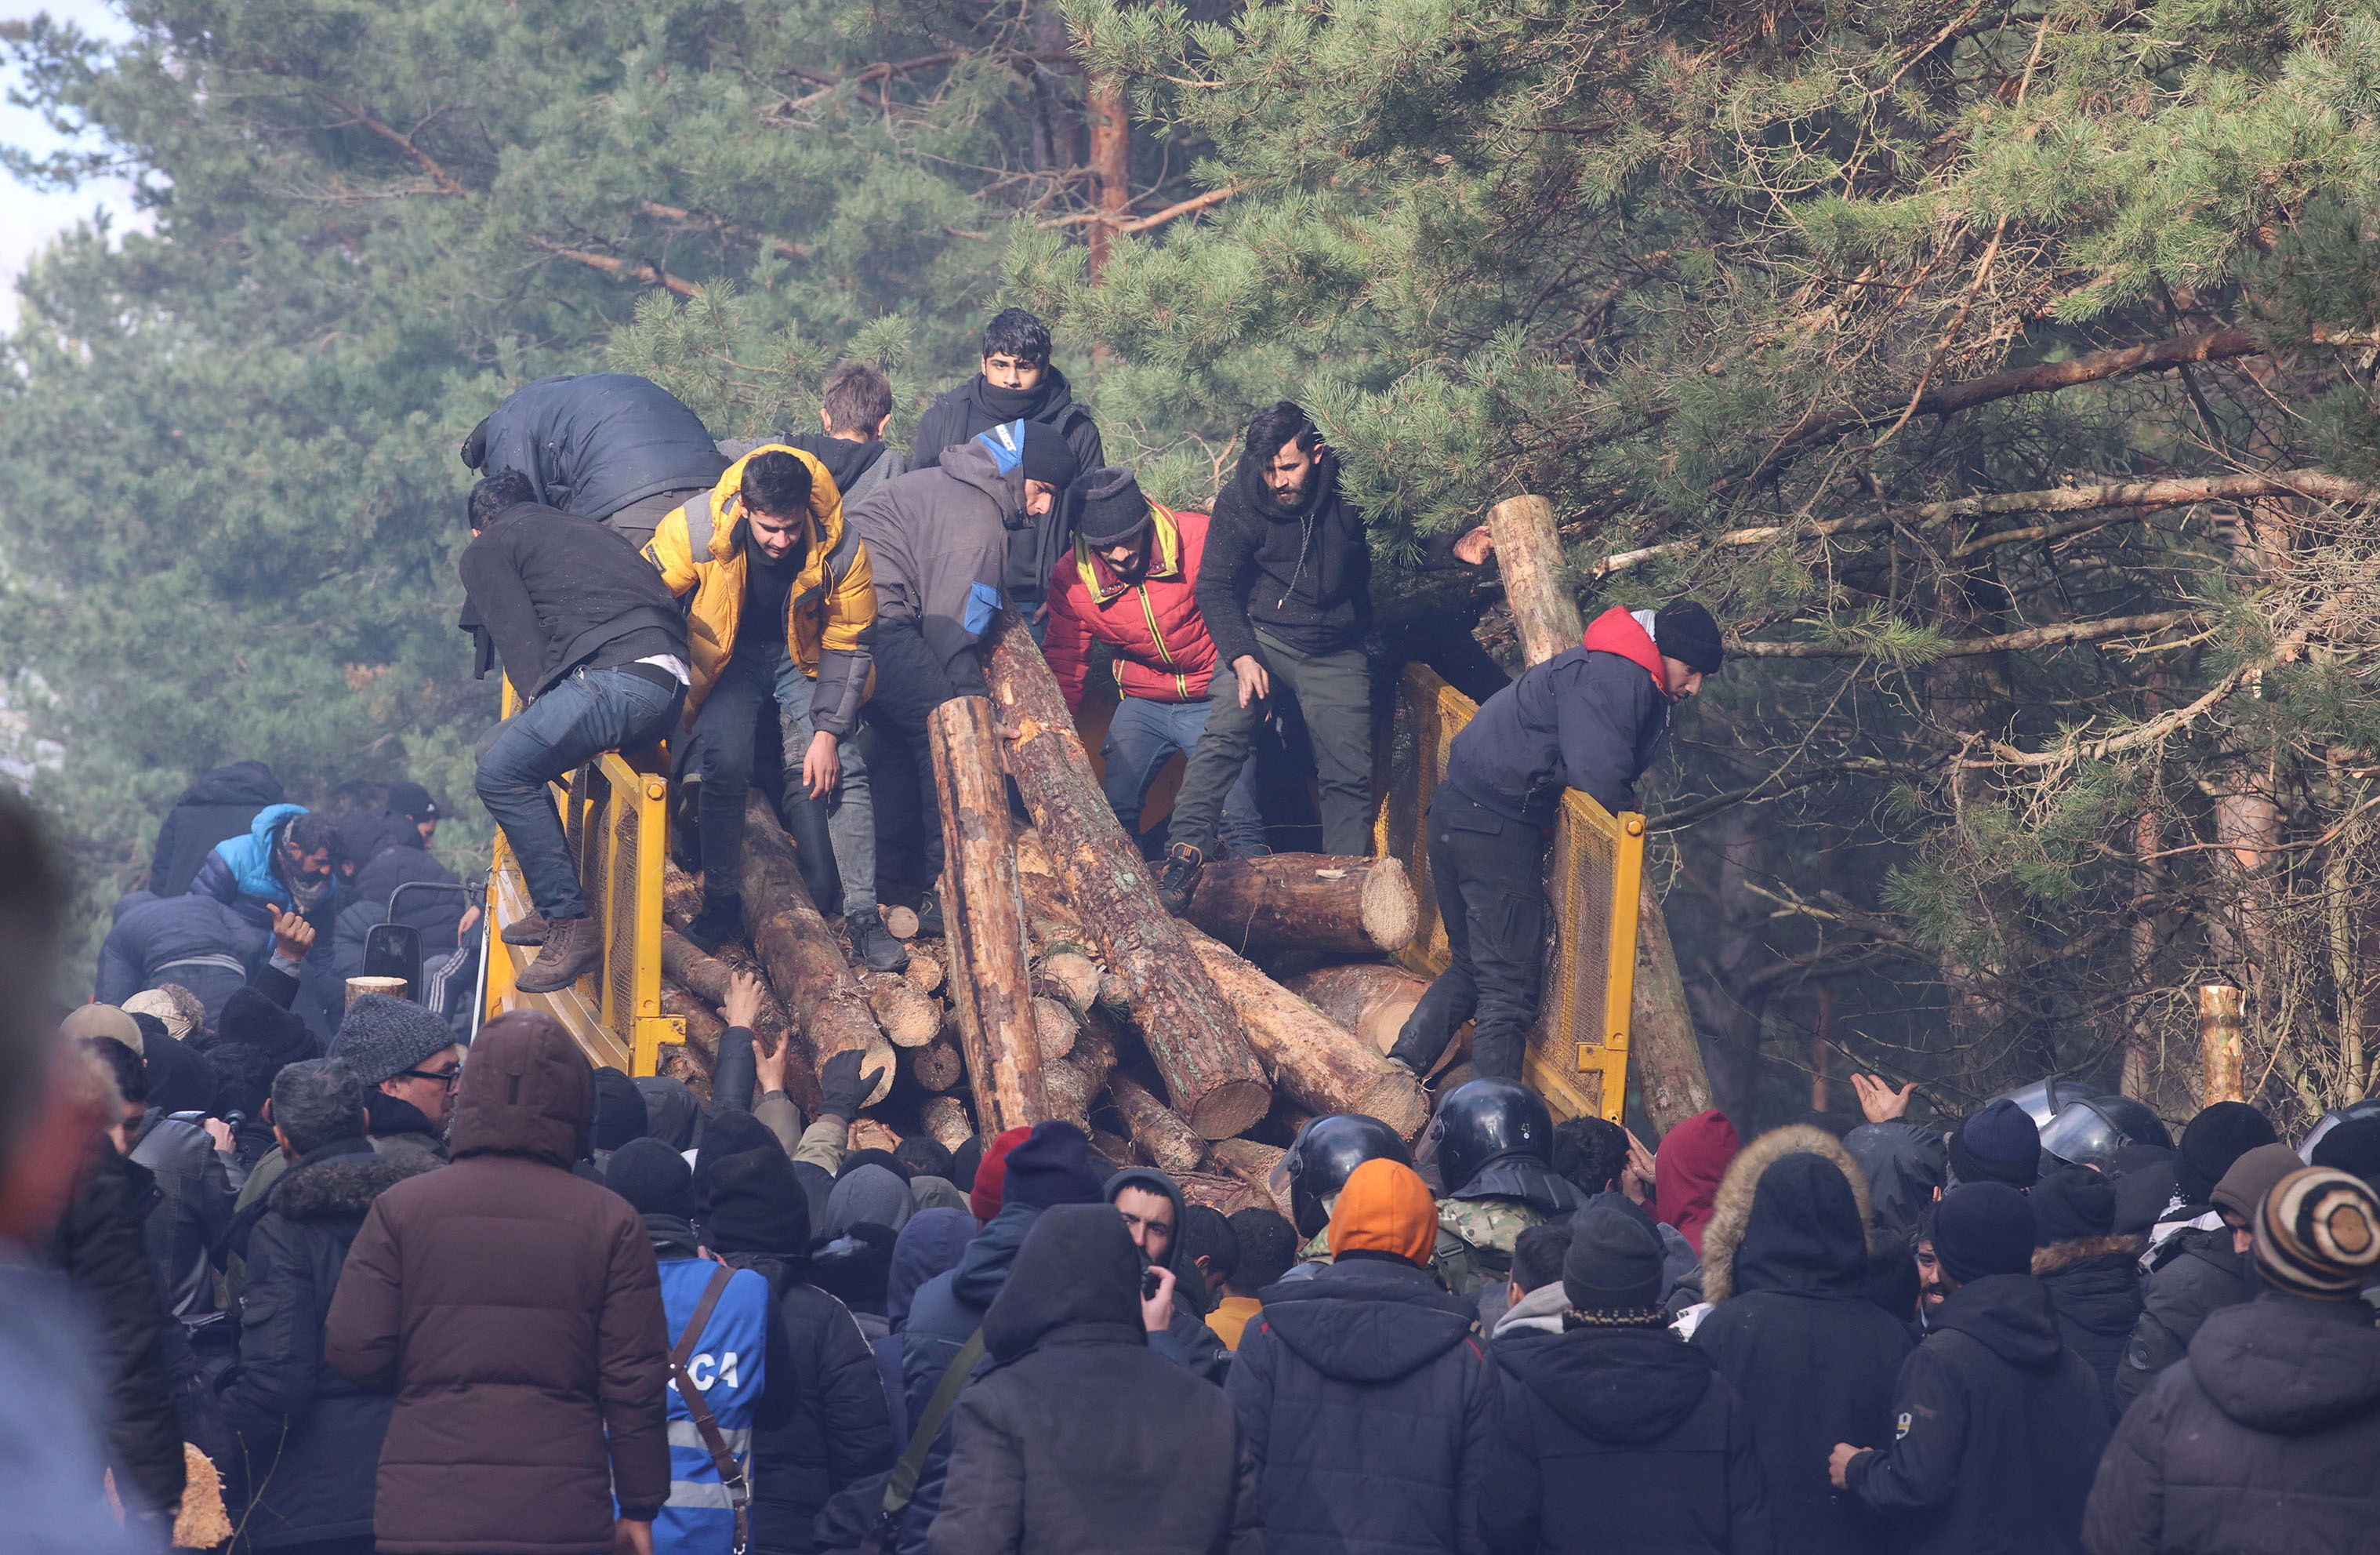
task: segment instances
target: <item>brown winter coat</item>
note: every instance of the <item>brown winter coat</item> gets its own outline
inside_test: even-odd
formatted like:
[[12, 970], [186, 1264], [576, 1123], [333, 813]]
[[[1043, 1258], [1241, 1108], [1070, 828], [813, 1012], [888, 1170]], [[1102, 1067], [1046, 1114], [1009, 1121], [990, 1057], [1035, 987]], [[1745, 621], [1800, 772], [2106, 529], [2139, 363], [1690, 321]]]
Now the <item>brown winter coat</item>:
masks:
[[670, 1494], [664, 1388], [668, 1338], [653, 1255], [638, 1214], [613, 1193], [569, 1172], [593, 1109], [592, 1070], [559, 1025], [543, 1015], [521, 1011], [489, 1023], [470, 1050], [451, 1126], [452, 1166], [399, 1184], [379, 1196], [353, 1245], [327, 1318], [326, 1356], [331, 1365], [358, 1384], [393, 1384], [397, 1397], [378, 1470], [375, 1535], [385, 1555], [607, 1555], [613, 1547], [613, 1489], [626, 1512], [650, 1515]]

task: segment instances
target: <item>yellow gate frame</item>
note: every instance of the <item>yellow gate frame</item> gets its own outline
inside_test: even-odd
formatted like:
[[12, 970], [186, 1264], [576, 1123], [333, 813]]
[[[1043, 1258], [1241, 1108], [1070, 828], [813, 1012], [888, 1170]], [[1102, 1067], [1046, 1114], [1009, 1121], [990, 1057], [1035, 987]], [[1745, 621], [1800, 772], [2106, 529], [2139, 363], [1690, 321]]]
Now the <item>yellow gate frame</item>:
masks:
[[[1553, 925], [1540, 1015], [1529, 1037], [1524, 1078], [1545, 1096], [1556, 1118], [1594, 1115], [1619, 1122], [1624, 1106], [1645, 819], [1635, 811], [1614, 816], [1587, 796], [1572, 790], [1563, 800], [1547, 881]], [[1376, 846], [1405, 863], [1417, 896], [1419, 920], [1414, 940], [1397, 959], [1409, 969], [1432, 978], [1448, 965], [1449, 949], [1427, 867], [1426, 824], [1428, 803], [1445, 771], [1448, 747], [1476, 711], [1475, 704], [1423, 664], [1407, 664], [1399, 686], [1395, 721], [1378, 786], [1384, 798], [1376, 825]]]
[[[667, 849], [667, 772], [661, 751], [654, 749], [625, 755], [608, 751], [551, 789], [604, 948], [601, 966], [572, 987], [543, 995], [518, 991], [516, 978], [537, 953], [534, 948], [503, 944], [499, 930], [534, 910], [524, 878], [501, 828], [496, 834], [492, 865], [485, 1017], [522, 1008], [540, 1010], [562, 1023], [594, 1064], [616, 1067], [636, 1077], [657, 1074], [662, 1044], [686, 1041], [684, 1021], [661, 1011], [662, 898]], [[512, 717], [520, 705], [508, 682], [504, 692], [504, 714]]]

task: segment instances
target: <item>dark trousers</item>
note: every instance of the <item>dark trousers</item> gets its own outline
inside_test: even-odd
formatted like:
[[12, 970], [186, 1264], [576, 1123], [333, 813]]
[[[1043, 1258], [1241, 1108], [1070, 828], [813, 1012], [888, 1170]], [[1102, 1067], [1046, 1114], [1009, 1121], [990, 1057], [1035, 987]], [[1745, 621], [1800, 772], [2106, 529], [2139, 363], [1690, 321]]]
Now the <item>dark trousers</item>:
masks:
[[1544, 874], [1548, 841], [1540, 828], [1501, 818], [1441, 784], [1427, 811], [1427, 856], [1439, 912], [1449, 941], [1451, 960], [1412, 1012], [1392, 1053], [1423, 1073], [1435, 1062], [1466, 1019], [1474, 1021], [1473, 1061], [1475, 1076], [1520, 1079], [1527, 1033], [1536, 1018], [1542, 982], [1546, 914]]
[[1248, 762], [1253, 737], [1277, 699], [1294, 700], [1309, 731], [1316, 760], [1325, 853], [1345, 856], [1369, 856], [1372, 848], [1370, 678], [1367, 661], [1360, 649], [1309, 655], [1258, 631], [1259, 655], [1272, 682], [1272, 697], [1240, 706], [1238, 679], [1231, 665], [1218, 663], [1209, 682], [1210, 712], [1184, 771], [1169, 832], [1169, 842], [1212, 853], [1226, 800]]
[[980, 685], [968, 691], [953, 688], [947, 668], [927, 644], [914, 621], [880, 622], [874, 648], [875, 686], [866, 708], [867, 722], [877, 736], [871, 762], [880, 883], [904, 894], [933, 885], [944, 865], [941, 822], [927, 727], [933, 711], [955, 696], [984, 693]]
[[774, 704], [776, 663], [759, 652], [736, 652], [723, 664], [698, 711], [692, 735], [680, 764], [681, 773], [699, 777], [697, 831], [706, 896], [739, 895], [747, 801], [754, 770], [758, 723], [762, 708]]

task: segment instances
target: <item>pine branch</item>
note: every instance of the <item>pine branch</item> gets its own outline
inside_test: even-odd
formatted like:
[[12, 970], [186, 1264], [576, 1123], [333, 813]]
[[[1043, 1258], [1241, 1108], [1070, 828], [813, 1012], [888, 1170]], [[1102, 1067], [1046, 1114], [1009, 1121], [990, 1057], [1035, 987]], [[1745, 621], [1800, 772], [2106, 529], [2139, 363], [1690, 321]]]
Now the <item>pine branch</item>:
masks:
[[764, 237], [735, 226], [714, 215], [661, 204], [650, 200], [638, 199], [633, 208], [639, 213], [660, 220], [706, 227], [730, 238], [769, 248], [781, 257], [797, 260], [808, 260], [815, 253], [811, 247]]
[[367, 111], [319, 88], [311, 90], [319, 100], [349, 115], [349, 122], [365, 128], [399, 148], [430, 176], [443, 194], [466, 197], [469, 191], [407, 136], [396, 130]]
[[635, 261], [568, 248], [543, 238], [534, 238], [533, 245], [550, 254], [585, 265], [621, 280], [630, 280], [662, 286], [683, 298], [694, 298], [698, 289], [695, 284], [665, 272], [648, 262]]
[[[2059, 623], [1982, 638], [1955, 640], [1937, 648], [1929, 657], [1945, 658], [2023, 650], [2163, 630], [2176, 626], [2202, 624], [2212, 617], [2204, 610], [2175, 610], [2090, 622]], [[1750, 658], [1852, 658], [1874, 656], [1880, 650], [1868, 646], [1814, 643], [1740, 642], [1730, 650]]]
[[[1233, 184], [1181, 201], [1146, 216], [1112, 223], [1112, 230], [1119, 234], [1130, 234], [1148, 230], [1184, 216], [1211, 208], [1243, 190], [1245, 186]], [[1108, 213], [1087, 212], [1046, 220], [1038, 225], [1047, 228], [1112, 222]]]

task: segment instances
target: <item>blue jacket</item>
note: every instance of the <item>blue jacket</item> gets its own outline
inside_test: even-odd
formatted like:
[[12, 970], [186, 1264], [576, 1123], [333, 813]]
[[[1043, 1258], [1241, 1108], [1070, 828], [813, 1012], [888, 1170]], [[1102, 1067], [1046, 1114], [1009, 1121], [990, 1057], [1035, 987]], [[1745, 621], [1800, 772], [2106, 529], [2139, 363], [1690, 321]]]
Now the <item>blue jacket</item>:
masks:
[[698, 416], [674, 395], [651, 381], [626, 373], [565, 375], [533, 382], [512, 394], [475, 431], [465, 448], [465, 463], [490, 475], [509, 468], [528, 475], [542, 504], [599, 521], [645, 497], [674, 491], [709, 490], [729, 466]]
[[[688, 1378], [701, 1393], [737, 1462], [749, 1470], [753, 1423], [765, 1385], [769, 1317], [773, 1302], [767, 1279], [752, 1270], [734, 1270], [686, 1366]], [[733, 1548], [735, 1520], [727, 1488], [676, 1385], [666, 1391], [672, 1486], [670, 1498], [652, 1526], [655, 1555], [721, 1555]], [[708, 1284], [722, 1266], [706, 1259], [678, 1257], [658, 1262], [660, 1282], [673, 1348], [679, 1342]]]
[[[1002, 1286], [1027, 1233], [1042, 1211], [1038, 1206], [1005, 1206], [971, 1242], [954, 1269], [926, 1282], [916, 1294], [901, 1340], [907, 1421], [920, 1421], [947, 1367], [978, 1330]], [[923, 1555], [929, 1528], [940, 1508], [941, 1489], [948, 1465], [953, 1427], [946, 1417], [923, 1464], [914, 1497], [901, 1525], [898, 1548], [902, 1555]], [[978, 1363], [974, 1375], [980, 1376], [991, 1366], [988, 1355]]]
[[[267, 905], [291, 905], [291, 892], [273, 866], [278, 833], [287, 821], [307, 812], [306, 807], [284, 803], [259, 811], [246, 835], [219, 843], [193, 880], [188, 894], [212, 898], [229, 905], [245, 921], [269, 933], [273, 919]], [[308, 917], [318, 936], [301, 968], [298, 1011], [312, 1031], [326, 1039], [336, 1029], [344, 1003], [334, 966], [334, 926], [344, 901], [335, 879]]]
[[268, 939], [229, 907], [212, 898], [187, 894], [124, 904], [101, 948], [93, 994], [100, 1002], [120, 1005], [131, 996], [168, 981], [190, 988], [204, 1002], [211, 1026], [230, 996], [266, 958]]
[[1537, 827], [1553, 824], [1566, 788], [1581, 789], [1614, 815], [1636, 808], [1635, 783], [1654, 759], [1668, 723], [1669, 702], [1643, 665], [1621, 655], [1581, 647], [1570, 649], [1531, 668], [1485, 703], [1450, 745], [1445, 786], [1505, 819]]
[[1276, 1283], [1260, 1293], [1265, 1307], [1245, 1330], [1226, 1387], [1258, 1468], [1268, 1555], [1481, 1555], [1480, 1490], [1500, 1425], [1496, 1370], [1471, 1332], [1472, 1304], [1446, 1293], [1427, 1271], [1401, 1262], [1350, 1257], [1304, 1280]]

